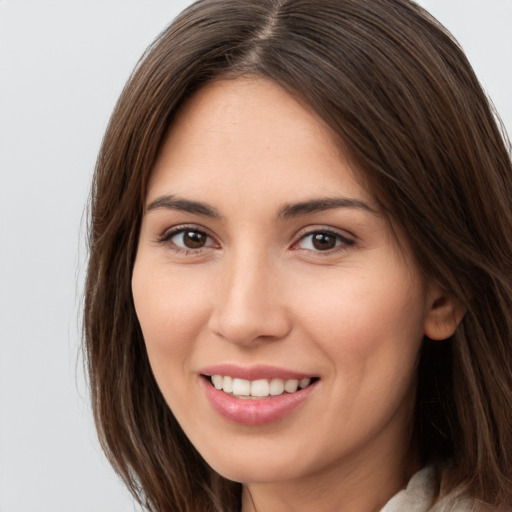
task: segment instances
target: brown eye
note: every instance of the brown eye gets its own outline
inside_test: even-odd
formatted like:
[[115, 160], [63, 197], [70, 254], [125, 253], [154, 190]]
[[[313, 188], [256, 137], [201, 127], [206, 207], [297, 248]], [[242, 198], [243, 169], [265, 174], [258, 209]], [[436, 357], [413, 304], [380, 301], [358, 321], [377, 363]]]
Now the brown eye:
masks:
[[205, 246], [208, 238], [206, 234], [199, 231], [184, 231], [182, 237], [183, 245], [187, 248], [192, 249], [196, 249], [201, 248]]
[[310, 251], [321, 252], [325, 252], [337, 249], [342, 249], [354, 244], [354, 240], [348, 238], [336, 232], [328, 231], [314, 231], [303, 235], [296, 245], [296, 248], [303, 249]]
[[325, 233], [316, 233], [312, 235], [312, 244], [315, 249], [322, 251], [331, 249], [335, 247], [337, 241], [337, 237], [331, 234]]
[[201, 230], [189, 228], [181, 228], [164, 236], [161, 241], [164, 243], [169, 243], [171, 247], [177, 250], [197, 250], [209, 247], [214, 247], [215, 244], [211, 237]]

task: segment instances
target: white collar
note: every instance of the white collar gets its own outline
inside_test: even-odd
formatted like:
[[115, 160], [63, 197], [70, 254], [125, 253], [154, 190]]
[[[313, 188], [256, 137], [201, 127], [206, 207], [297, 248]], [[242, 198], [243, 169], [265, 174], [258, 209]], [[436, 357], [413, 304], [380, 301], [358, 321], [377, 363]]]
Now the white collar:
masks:
[[439, 500], [433, 505], [434, 498], [436, 491], [436, 473], [433, 466], [427, 466], [414, 475], [409, 482], [406, 488], [397, 494], [382, 508], [380, 512], [472, 512], [477, 510], [477, 502], [466, 495], [460, 489], [456, 489]]
[[402, 490], [392, 498], [381, 510], [381, 512], [426, 512], [431, 507], [434, 496], [435, 486], [435, 472], [433, 466], [427, 466], [414, 475], [409, 482], [406, 489]]

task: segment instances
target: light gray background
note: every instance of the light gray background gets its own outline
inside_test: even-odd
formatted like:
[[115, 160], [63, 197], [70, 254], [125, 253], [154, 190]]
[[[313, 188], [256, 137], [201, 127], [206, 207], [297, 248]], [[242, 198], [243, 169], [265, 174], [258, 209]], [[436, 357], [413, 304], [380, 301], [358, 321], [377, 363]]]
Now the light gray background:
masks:
[[[86, 256], [84, 249], [82, 217], [95, 158], [110, 113], [128, 75], [145, 47], [189, 1], [185, 0], [0, 0], [0, 397], [0, 512], [128, 512], [137, 508], [104, 459], [97, 442], [91, 418], [79, 349], [79, 308]], [[512, 0], [422, 0], [423, 4], [458, 37], [508, 128], [512, 133]]]

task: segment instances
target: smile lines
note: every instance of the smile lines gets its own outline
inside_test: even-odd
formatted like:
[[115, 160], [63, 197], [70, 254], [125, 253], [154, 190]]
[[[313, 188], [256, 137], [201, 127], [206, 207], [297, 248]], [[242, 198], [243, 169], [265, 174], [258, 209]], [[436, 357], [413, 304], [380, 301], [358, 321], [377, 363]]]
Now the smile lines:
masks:
[[284, 380], [279, 378], [275, 378], [270, 380], [265, 379], [249, 380], [218, 375], [211, 375], [211, 382], [215, 388], [224, 392], [240, 398], [264, 398], [270, 396], [278, 396], [287, 393], [293, 393], [300, 389], [306, 388], [311, 382], [310, 378]]

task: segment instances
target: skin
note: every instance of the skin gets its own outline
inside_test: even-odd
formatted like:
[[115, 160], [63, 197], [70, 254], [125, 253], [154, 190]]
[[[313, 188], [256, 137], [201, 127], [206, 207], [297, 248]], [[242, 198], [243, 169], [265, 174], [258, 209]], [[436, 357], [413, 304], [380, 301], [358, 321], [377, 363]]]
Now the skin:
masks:
[[[401, 250], [371, 195], [357, 182], [358, 170], [341, 154], [327, 125], [278, 85], [262, 78], [241, 78], [208, 83], [183, 106], [164, 143], [151, 176], [132, 281], [133, 298], [155, 377], [166, 401], [189, 438], [210, 465], [223, 476], [244, 483], [243, 511], [378, 511], [406, 482], [419, 465], [411, 440], [417, 357], [424, 334], [437, 338], [447, 337], [456, 325], [453, 304], [418, 271], [405, 237], [396, 226]], [[320, 380], [306, 401], [281, 420], [262, 426], [239, 425], [222, 417], [212, 408], [201, 385], [201, 367], [224, 363], [243, 365], [266, 364], [317, 376]], [[290, 205], [326, 198], [349, 198], [349, 204], [306, 212], [286, 210]], [[203, 232], [202, 247], [193, 248], [178, 230], [186, 226], [190, 232]], [[312, 233], [328, 233], [320, 249], [312, 243]], [[206, 205], [202, 210], [177, 200], [185, 200]]]

